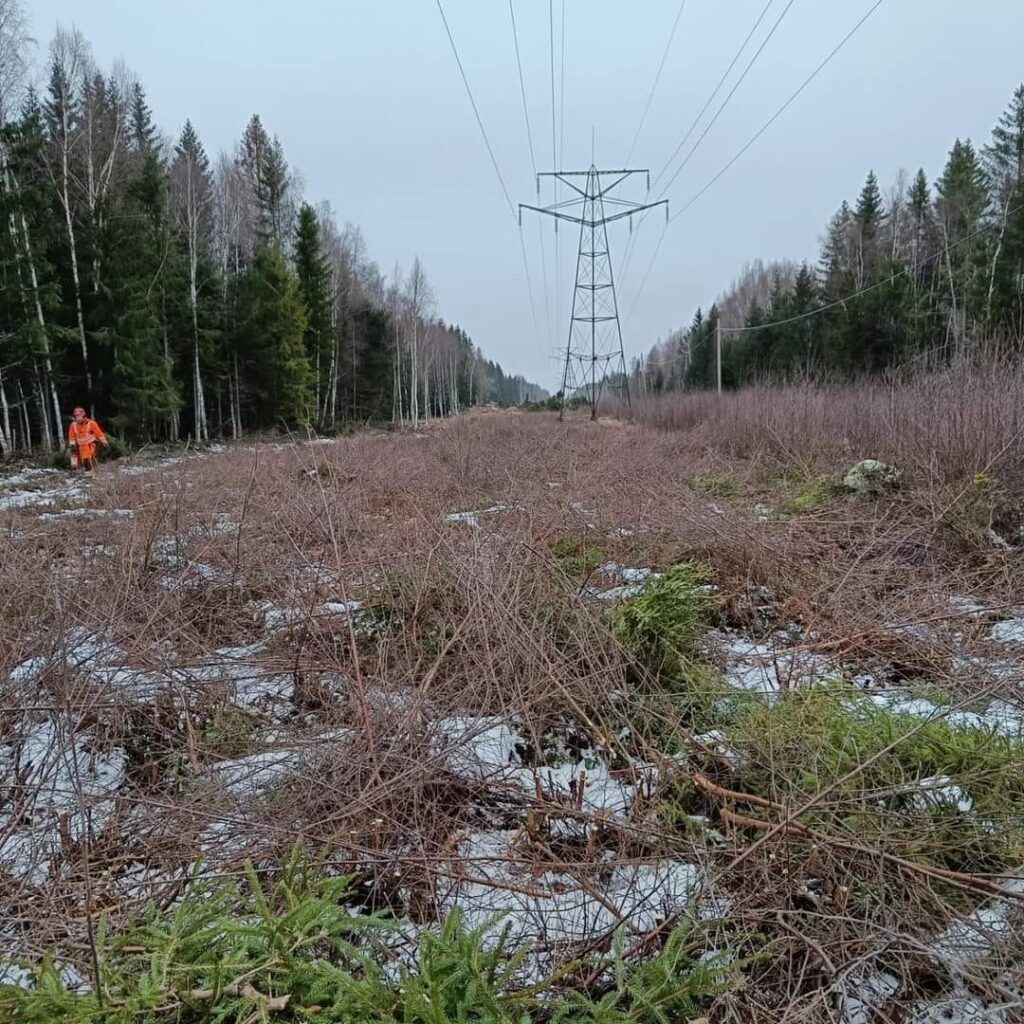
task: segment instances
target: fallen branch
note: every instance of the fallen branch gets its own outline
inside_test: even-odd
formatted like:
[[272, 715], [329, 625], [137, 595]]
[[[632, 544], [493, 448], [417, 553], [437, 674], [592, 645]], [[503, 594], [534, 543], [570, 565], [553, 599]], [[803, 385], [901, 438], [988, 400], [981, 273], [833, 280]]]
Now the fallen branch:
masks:
[[1024, 901], [1024, 894], [1008, 890], [998, 884], [980, 876], [921, 864], [878, 849], [838, 837], [829, 836], [792, 822], [785, 822], [780, 825], [760, 819], [738, 814], [722, 807], [719, 812], [721, 817], [729, 823], [762, 831], [777, 830], [782, 833], [811, 842], [817, 843], [880, 859], [901, 869], [947, 882], [957, 887], [987, 895]]
[[200, 989], [192, 990], [189, 994], [189, 998], [198, 1001], [210, 1001], [220, 997], [249, 999], [259, 1003], [262, 1009], [270, 1013], [278, 1013], [286, 1011], [291, 999], [291, 994], [275, 997], [271, 997], [259, 992], [249, 981], [237, 981], [219, 989]]

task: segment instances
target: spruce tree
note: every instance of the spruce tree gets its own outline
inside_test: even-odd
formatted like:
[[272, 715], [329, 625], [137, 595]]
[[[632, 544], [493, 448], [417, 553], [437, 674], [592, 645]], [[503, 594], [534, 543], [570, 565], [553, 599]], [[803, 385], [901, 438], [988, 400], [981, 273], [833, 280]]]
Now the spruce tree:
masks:
[[140, 176], [128, 187], [124, 212], [111, 226], [108, 307], [105, 311], [106, 326], [99, 333], [112, 361], [113, 383], [111, 397], [116, 410], [111, 420], [133, 436], [172, 437], [182, 399], [167, 341], [164, 301], [169, 247], [164, 178], [156, 152], [146, 152]]
[[844, 200], [830, 221], [823, 244], [820, 260], [820, 267], [826, 296], [840, 295], [852, 289], [854, 273], [851, 257], [851, 231], [855, 220], [848, 203]]
[[288, 166], [279, 139], [275, 136], [264, 151], [260, 191], [256, 194], [259, 205], [262, 237], [266, 240], [282, 244], [289, 233], [291, 225], [287, 221], [287, 194], [290, 182]]
[[943, 299], [949, 312], [952, 334], [962, 344], [966, 342], [971, 325], [984, 300], [984, 257], [985, 241], [980, 230], [982, 217], [988, 203], [988, 195], [984, 173], [971, 142], [956, 139], [941, 177], [936, 184], [938, 196], [936, 205], [945, 251], [942, 255], [944, 276]]
[[984, 150], [984, 163], [993, 191], [993, 208], [990, 215], [994, 238], [987, 276], [986, 317], [993, 329], [1012, 334], [1019, 333], [1024, 305], [1024, 83], [1016, 88], [1010, 103], [993, 130], [992, 141]]
[[298, 284], [277, 245], [257, 246], [251, 265], [240, 281], [237, 302], [237, 345], [247, 369], [247, 381], [258, 420], [263, 425], [300, 426], [310, 421], [311, 403], [311, 373], [305, 350], [306, 317]]
[[315, 405], [318, 415], [322, 406], [322, 396], [327, 386], [333, 334], [330, 281], [327, 265], [323, 255], [320, 229], [315, 212], [308, 204], [303, 204], [299, 212], [295, 248], [295, 268], [306, 314], [305, 353], [315, 379]]
[[1014, 191], [1024, 187], [1024, 83], [1018, 85], [1006, 110], [1002, 113], [996, 126], [993, 130], [991, 143], [984, 148], [984, 160], [986, 169], [997, 191], [1008, 189]]
[[874, 238], [885, 215], [884, 204], [876, 176], [872, 169], [868, 174], [855, 208], [854, 217], [865, 238]]
[[394, 342], [391, 319], [387, 312], [365, 304], [353, 312], [353, 324], [355, 336], [358, 340], [357, 375], [352, 383], [354, 398], [353, 416], [357, 421], [364, 422], [389, 420], [392, 415], [393, 383], [392, 379]]
[[152, 117], [152, 112], [147, 102], [144, 89], [140, 82], [135, 81], [132, 86], [130, 101], [128, 124], [128, 133], [132, 146], [136, 152], [145, 154], [156, 151], [158, 145], [158, 133]]

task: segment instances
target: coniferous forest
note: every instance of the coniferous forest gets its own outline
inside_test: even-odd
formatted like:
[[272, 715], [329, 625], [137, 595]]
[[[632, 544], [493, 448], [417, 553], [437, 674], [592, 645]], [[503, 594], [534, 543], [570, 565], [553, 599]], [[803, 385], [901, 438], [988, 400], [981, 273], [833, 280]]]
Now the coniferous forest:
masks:
[[746, 267], [732, 287], [707, 310], [698, 310], [690, 325], [673, 333], [632, 365], [633, 389], [646, 393], [716, 386], [716, 329], [722, 322], [722, 384], [729, 388], [768, 378], [876, 375], [921, 359], [947, 360], [990, 346], [1019, 350], [1024, 339], [1024, 84], [1020, 85], [983, 145], [957, 138], [939, 175], [933, 180], [924, 168], [911, 175], [902, 172], [884, 193], [874, 172], [869, 172], [854, 203], [843, 200], [826, 227], [817, 265], [758, 261]]
[[60, 27], [47, 49], [34, 47], [19, 0], [0, 2], [0, 450], [57, 445], [73, 406], [84, 405], [126, 437], [166, 441], [240, 436], [246, 430], [277, 428], [333, 429], [350, 422], [416, 423], [486, 401], [506, 404], [543, 396], [539, 389], [484, 358], [464, 331], [438, 318], [426, 273], [419, 261], [386, 277], [369, 257], [358, 227], [339, 224], [329, 205], [307, 202], [279, 138], [254, 114], [231, 151], [211, 156], [190, 120], [169, 139], [158, 129], [141, 81], [119, 63], [109, 70], [98, 67], [81, 32]]

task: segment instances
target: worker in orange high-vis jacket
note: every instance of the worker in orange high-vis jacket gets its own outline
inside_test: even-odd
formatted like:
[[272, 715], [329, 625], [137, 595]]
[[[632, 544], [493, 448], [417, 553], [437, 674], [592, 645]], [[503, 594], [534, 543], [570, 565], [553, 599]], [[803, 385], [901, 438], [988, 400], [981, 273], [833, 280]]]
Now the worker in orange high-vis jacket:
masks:
[[85, 409], [77, 406], [73, 412], [74, 418], [69, 427], [68, 438], [72, 469], [82, 466], [90, 477], [95, 476], [95, 464], [96, 444], [100, 443], [106, 448], [109, 444], [107, 438], [97, 422], [86, 415]]

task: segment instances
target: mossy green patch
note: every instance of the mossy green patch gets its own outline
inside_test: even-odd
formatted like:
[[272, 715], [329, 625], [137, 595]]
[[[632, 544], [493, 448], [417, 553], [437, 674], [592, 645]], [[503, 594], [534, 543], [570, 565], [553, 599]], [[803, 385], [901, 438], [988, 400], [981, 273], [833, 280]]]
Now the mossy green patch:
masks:
[[831, 477], [822, 475], [807, 483], [796, 496], [789, 501], [787, 507], [792, 513], [803, 513], [817, 511], [827, 506], [837, 493], [835, 484]]
[[703, 494], [714, 497], [723, 498], [728, 498], [736, 496], [740, 489], [735, 479], [727, 473], [722, 472], [696, 474], [691, 482], [694, 489]]

